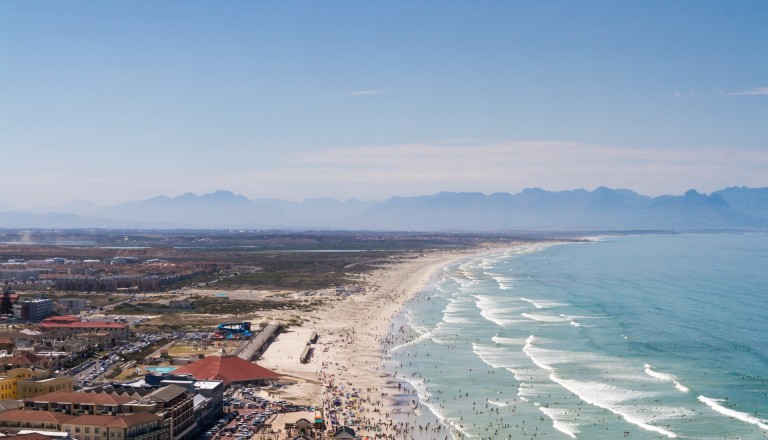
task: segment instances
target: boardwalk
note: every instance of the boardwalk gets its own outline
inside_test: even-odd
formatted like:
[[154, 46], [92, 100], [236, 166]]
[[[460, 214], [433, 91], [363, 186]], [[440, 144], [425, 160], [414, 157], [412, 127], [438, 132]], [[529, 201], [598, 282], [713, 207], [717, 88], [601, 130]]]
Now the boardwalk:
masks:
[[245, 342], [238, 347], [236, 354], [240, 358], [249, 361], [257, 359], [275, 339], [282, 329], [282, 325], [278, 323], [271, 323], [265, 327], [255, 336], [250, 340]]

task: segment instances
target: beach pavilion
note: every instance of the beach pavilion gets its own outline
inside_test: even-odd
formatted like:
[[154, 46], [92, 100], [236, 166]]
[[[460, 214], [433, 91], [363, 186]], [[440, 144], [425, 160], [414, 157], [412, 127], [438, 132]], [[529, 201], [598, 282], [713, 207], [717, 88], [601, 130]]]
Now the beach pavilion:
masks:
[[198, 380], [222, 380], [227, 387], [232, 383], [243, 384], [263, 385], [270, 381], [276, 380], [281, 376], [275, 372], [235, 356], [209, 356], [190, 364], [181, 367], [173, 371], [174, 374], [185, 374], [190, 375]]

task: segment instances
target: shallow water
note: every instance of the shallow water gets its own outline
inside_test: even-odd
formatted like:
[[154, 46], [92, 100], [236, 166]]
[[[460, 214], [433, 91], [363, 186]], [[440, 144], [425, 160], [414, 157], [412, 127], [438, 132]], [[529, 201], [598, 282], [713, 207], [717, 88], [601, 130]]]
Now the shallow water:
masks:
[[616, 438], [628, 433], [633, 438], [768, 438], [768, 322], [764, 317], [768, 296], [768, 234], [732, 235], [683, 235], [607, 237], [591, 243], [536, 244], [498, 254], [472, 258], [445, 269], [431, 286], [414, 299], [394, 328], [400, 339], [391, 344], [386, 367], [417, 390], [423, 412], [430, 411], [452, 429], [452, 437], [483, 438]]

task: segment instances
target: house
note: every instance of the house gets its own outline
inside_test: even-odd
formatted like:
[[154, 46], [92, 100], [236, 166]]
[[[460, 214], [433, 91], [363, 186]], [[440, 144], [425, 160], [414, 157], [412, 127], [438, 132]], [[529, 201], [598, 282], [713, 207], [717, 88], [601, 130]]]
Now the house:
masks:
[[341, 426], [336, 429], [333, 435], [333, 439], [348, 439], [353, 440], [356, 438], [354, 430], [352, 428], [345, 426]]

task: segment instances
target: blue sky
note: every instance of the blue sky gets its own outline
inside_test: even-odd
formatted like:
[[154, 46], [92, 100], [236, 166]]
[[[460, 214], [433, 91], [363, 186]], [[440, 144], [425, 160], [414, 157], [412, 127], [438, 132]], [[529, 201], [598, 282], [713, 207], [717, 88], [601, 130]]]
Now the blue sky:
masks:
[[454, 2], [450, 1], [324, 2], [173, 2], [0, 1], [0, 147], [3, 153], [0, 202], [18, 207], [86, 200], [107, 204], [155, 196], [229, 189], [252, 198], [277, 197], [298, 200], [310, 197], [377, 199], [442, 191], [516, 192], [534, 186], [553, 190], [604, 186], [629, 188], [648, 195], [679, 194], [692, 187], [706, 193], [729, 185], [768, 186], [768, 1], [639, 1]]

